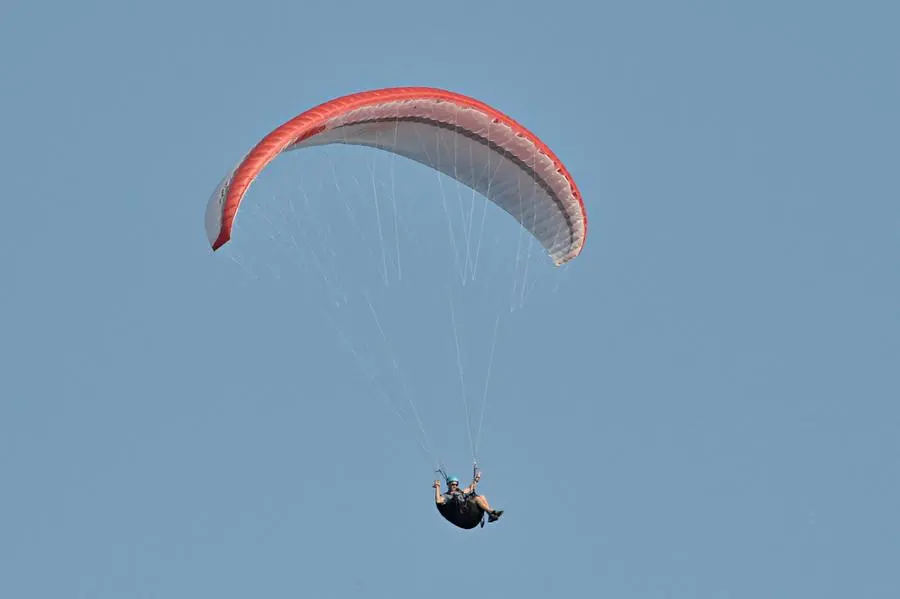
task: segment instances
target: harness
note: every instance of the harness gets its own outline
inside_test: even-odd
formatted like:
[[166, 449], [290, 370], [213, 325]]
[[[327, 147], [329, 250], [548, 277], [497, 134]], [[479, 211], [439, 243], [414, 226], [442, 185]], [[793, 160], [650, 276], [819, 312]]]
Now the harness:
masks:
[[[471, 499], [478, 496], [477, 489], [474, 489], [466, 494], [459, 490], [454, 493], [448, 493], [456, 507], [459, 515], [464, 515], [469, 513], [469, 503]], [[436, 472], [440, 474], [449, 489], [449, 476], [442, 465]], [[476, 462], [473, 462], [473, 481], [478, 477], [479, 471]], [[480, 521], [480, 526], [484, 528], [485, 522], [485, 514], [483, 511]]]

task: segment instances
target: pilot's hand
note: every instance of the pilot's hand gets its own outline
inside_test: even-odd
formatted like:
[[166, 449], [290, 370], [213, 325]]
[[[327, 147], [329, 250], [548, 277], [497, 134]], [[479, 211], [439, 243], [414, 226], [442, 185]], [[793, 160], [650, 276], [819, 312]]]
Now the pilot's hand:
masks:
[[434, 488], [439, 489], [441, 485], [441, 484], [440, 480], [435, 480], [433, 486]]

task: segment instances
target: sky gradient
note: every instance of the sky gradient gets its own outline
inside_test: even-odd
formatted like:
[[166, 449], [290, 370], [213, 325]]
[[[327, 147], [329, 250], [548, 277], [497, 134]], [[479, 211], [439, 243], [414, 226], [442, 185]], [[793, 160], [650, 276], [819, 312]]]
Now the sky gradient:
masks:
[[[454, 591], [490, 597], [731, 598], [894, 598], [900, 595], [900, 273], [900, 76], [899, 7], [892, 2], [340, 2], [7, 2], [0, 17], [0, 163], [4, 164], [0, 356], [0, 596], [15, 598], [421, 597]], [[559, 154], [582, 191], [591, 223], [583, 255], [563, 270], [528, 252], [513, 224], [489, 212], [476, 277], [457, 276], [447, 224], [484, 205], [439, 182], [426, 169], [354, 149], [306, 150], [276, 161], [251, 189], [232, 245], [212, 254], [202, 228], [206, 200], [222, 176], [262, 135], [302, 111], [345, 93], [397, 85], [433, 85], [477, 97], [523, 123]], [[478, 450], [484, 494], [507, 513], [499, 523], [468, 532], [442, 521], [432, 503], [433, 459], [417, 444], [416, 406], [431, 450], [462, 478], [472, 467], [464, 406], [481, 406], [489, 363], [491, 372]]]

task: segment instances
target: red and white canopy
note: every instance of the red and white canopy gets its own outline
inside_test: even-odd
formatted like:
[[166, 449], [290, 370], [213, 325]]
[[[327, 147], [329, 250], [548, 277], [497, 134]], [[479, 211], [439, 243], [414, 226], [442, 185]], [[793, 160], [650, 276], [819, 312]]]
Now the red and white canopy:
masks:
[[214, 251], [228, 242], [239, 206], [251, 183], [268, 164], [282, 152], [306, 147], [338, 143], [369, 146], [404, 156], [442, 172], [478, 192], [510, 214], [538, 240], [557, 266], [567, 262], [582, 252], [587, 230], [587, 218], [582, 198], [569, 172], [552, 151], [533, 134], [512, 119], [480, 101], [452, 92], [434, 88], [406, 87], [361, 92], [332, 100], [301, 114], [277, 128], [260, 141], [221, 182], [210, 198], [206, 213], [207, 236]]

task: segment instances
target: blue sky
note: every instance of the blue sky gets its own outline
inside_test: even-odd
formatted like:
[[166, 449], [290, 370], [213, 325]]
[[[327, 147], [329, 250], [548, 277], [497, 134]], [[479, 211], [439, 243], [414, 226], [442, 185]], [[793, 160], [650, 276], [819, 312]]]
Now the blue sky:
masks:
[[[900, 592], [900, 369], [900, 192], [896, 173], [900, 152], [900, 9], [890, 2], [556, 2], [128, 3], [7, 2], [0, 18], [0, 79], [4, 221], [0, 301], [0, 595], [6, 597], [416, 597], [453, 591], [496, 597], [590, 596], [623, 598], [896, 597]], [[299, 152], [276, 162], [252, 188], [232, 245], [213, 255], [202, 231], [205, 202], [220, 178], [264, 133], [309, 107], [345, 93], [396, 85], [434, 85], [478, 97], [524, 123], [560, 155], [582, 190], [591, 222], [585, 252], [564, 271], [517, 249], [518, 232], [503, 218], [488, 218], [479, 277], [462, 286], [451, 261], [436, 179], [410, 164], [373, 163], [372, 151]], [[463, 406], [481, 404], [495, 323], [499, 325], [478, 454], [485, 472], [481, 490], [507, 513], [501, 522], [469, 533], [449, 526], [432, 506], [433, 463], [417, 443], [409, 405], [418, 409], [432, 450], [463, 476], [471, 464]], [[372, 194], [396, 175], [399, 231], [377, 237]], [[286, 247], [284, 226], [317, 243], [336, 279], [322, 279], [308, 253]], [[404, 275], [383, 280], [378, 257], [399, 241]], [[353, 215], [362, 229], [343, 227]]]

